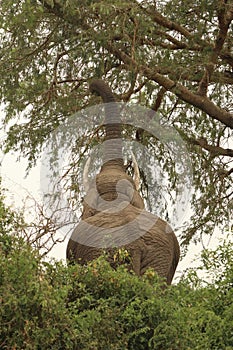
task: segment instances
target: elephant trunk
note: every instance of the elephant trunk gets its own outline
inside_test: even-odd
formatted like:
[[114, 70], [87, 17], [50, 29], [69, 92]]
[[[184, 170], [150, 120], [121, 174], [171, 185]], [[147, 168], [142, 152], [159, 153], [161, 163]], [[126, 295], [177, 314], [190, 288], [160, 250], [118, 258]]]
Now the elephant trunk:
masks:
[[103, 101], [105, 104], [105, 129], [106, 133], [104, 145], [104, 156], [103, 167], [112, 165], [115, 166], [120, 166], [123, 170], [124, 168], [122, 150], [123, 145], [121, 135], [121, 127], [120, 118], [119, 107], [116, 102], [115, 98], [110, 88], [104, 81], [100, 80], [93, 80], [91, 83], [89, 88], [92, 93], [95, 93], [101, 96]]

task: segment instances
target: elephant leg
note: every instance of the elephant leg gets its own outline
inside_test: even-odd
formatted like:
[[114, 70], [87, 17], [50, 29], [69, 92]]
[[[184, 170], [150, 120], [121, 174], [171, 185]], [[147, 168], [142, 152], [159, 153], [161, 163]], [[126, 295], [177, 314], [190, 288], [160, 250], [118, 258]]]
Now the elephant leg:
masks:
[[177, 265], [178, 265], [180, 254], [180, 250], [178, 242], [175, 236], [173, 236], [173, 245], [174, 243], [173, 250], [173, 257], [169, 272], [167, 280], [168, 280], [168, 284], [171, 284], [172, 280], [176, 270]]
[[141, 274], [141, 251], [137, 249], [138, 250], [134, 250], [131, 254], [132, 264], [133, 271], [134, 271], [136, 275], [140, 276]]
[[172, 254], [170, 251], [160, 247], [157, 248], [159, 249], [150, 248], [152, 249], [149, 248], [146, 255], [141, 262], [141, 274], [144, 274], [148, 267], [152, 268], [156, 271], [159, 276], [163, 278], [165, 277], [168, 284], [170, 284], [171, 280], [170, 276], [171, 272], [170, 271], [172, 263]]
[[147, 253], [147, 248], [145, 244], [140, 239], [133, 242], [126, 246], [126, 249], [129, 250], [131, 259], [132, 268], [136, 275], [141, 276], [142, 274], [142, 261], [144, 257]]

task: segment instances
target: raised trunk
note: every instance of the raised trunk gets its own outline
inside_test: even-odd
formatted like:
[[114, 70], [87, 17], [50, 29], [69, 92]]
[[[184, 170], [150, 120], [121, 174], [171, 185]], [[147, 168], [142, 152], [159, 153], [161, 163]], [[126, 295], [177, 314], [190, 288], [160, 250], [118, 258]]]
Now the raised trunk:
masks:
[[97, 94], [101, 96], [103, 101], [105, 104], [105, 128], [106, 134], [105, 139], [104, 146], [103, 167], [112, 165], [117, 166], [123, 167], [122, 145], [120, 115], [118, 106], [110, 88], [106, 83], [101, 80], [93, 80], [90, 85], [90, 91]]

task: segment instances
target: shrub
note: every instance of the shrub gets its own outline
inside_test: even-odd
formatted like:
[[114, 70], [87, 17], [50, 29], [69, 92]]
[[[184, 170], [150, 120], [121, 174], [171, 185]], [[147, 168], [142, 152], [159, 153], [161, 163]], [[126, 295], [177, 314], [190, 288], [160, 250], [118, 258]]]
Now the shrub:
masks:
[[76, 265], [68, 266], [56, 261], [47, 262], [43, 260], [37, 251], [13, 234], [12, 221], [14, 214], [2, 204], [0, 199], [0, 212], [2, 219], [0, 237], [0, 349], [34, 349], [111, 350], [160, 350], [164, 349], [171, 350], [230, 350], [233, 346], [233, 290], [232, 286], [233, 276], [233, 265], [232, 261], [233, 243], [225, 242], [214, 251], [204, 251], [202, 258], [201, 269], [205, 269], [211, 278], [208, 282], [198, 278], [197, 271], [189, 270], [179, 283], [165, 288], [163, 283], [151, 269], [140, 279], [121, 265], [114, 271], [110, 266], [105, 257], [101, 257], [85, 266]]

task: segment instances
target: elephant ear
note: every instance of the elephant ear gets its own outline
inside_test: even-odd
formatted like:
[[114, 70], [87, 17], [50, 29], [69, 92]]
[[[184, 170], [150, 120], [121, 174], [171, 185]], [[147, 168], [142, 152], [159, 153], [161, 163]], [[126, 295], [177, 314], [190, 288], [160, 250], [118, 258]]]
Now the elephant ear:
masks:
[[123, 170], [124, 168], [123, 156], [122, 151], [123, 145], [122, 141], [121, 124], [120, 116], [119, 107], [111, 90], [109, 86], [102, 80], [97, 79], [92, 81], [89, 87], [90, 91], [91, 92], [101, 96], [104, 103], [105, 111], [105, 133], [106, 131], [104, 146], [104, 162], [103, 166], [115, 165], [120, 166]]

